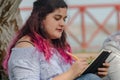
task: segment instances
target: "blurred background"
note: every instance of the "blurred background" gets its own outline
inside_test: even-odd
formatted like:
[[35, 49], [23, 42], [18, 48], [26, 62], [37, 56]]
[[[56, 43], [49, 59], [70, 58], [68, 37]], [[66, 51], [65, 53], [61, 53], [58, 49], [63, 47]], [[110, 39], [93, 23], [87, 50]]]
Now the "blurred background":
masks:
[[[98, 52], [101, 48], [104, 41], [110, 34], [117, 31], [118, 30], [120, 30], [120, 0], [91, 0], [65, 0], [69, 6], [68, 15], [68, 23], [67, 21], [68, 26], [67, 30], [66, 30], [68, 34], [68, 40], [72, 48], [74, 53], [85, 52]], [[32, 7], [32, 3], [35, 1], [33, 0], [23, 0], [20, 5], [20, 12], [24, 23], [29, 16], [30, 12], [31, 14]]]
[[[119, 30], [120, 30], [120, 0], [65, 0], [67, 3], [69, 7], [68, 10], [67, 29], [66, 29], [68, 37], [67, 38], [67, 39], [70, 44], [72, 48], [73, 52], [76, 55], [80, 57], [89, 57], [90, 59], [95, 56], [97, 52], [98, 54], [102, 47], [102, 45], [105, 39], [111, 34]], [[8, 46], [8, 45], [13, 37], [22, 25], [24, 25], [25, 22], [28, 18], [31, 12], [33, 6], [33, 2], [36, 0], [0, 0], [0, 80], [8, 80], [7, 75], [5, 75], [2, 65], [3, 58], [6, 54], [6, 49]]]

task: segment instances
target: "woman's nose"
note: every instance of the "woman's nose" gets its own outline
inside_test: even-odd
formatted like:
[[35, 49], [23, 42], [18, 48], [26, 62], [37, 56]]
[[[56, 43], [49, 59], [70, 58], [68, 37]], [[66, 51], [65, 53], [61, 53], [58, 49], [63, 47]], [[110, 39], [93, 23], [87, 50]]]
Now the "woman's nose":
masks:
[[65, 21], [63, 20], [61, 20], [60, 23], [61, 26], [64, 26], [65, 25]]

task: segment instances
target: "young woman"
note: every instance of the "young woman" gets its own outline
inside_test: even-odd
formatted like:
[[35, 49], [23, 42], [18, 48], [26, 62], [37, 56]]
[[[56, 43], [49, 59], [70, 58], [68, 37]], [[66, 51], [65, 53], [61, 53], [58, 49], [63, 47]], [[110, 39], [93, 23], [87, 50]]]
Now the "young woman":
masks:
[[[78, 60], [76, 61], [69, 55], [66, 53], [71, 53], [71, 49], [69, 45], [66, 41], [65, 25], [65, 21], [67, 17], [67, 7], [66, 3], [62, 0], [39, 0], [35, 1], [33, 6], [33, 10], [30, 16], [27, 21], [23, 27], [20, 31], [13, 43], [11, 47], [7, 59], [6, 57], [6, 61], [4, 63], [4, 67], [6, 67], [8, 71], [9, 77], [10, 80], [73, 80], [77, 77], [80, 76], [81, 72], [87, 65], [87, 64], [86, 60]], [[83, 75], [78, 79], [76, 80], [100, 80], [102, 79], [98, 76], [106, 76], [109, 65], [108, 63], [104, 63], [103, 65], [104, 67], [98, 69], [98, 75], [94, 74], [89, 74]]]

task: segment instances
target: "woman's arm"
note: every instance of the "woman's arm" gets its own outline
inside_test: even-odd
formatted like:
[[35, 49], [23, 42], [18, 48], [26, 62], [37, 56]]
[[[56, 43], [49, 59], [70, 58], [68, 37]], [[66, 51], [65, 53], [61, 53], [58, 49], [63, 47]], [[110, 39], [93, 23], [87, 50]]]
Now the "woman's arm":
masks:
[[77, 77], [81, 75], [81, 71], [85, 68], [86, 68], [88, 64], [87, 65], [86, 59], [81, 59], [79, 60], [78, 60], [71, 66], [69, 70], [53, 78], [52, 80], [73, 80]]
[[37, 56], [38, 56], [37, 53], [34, 53], [34, 48], [32, 47], [28, 48], [16, 48], [12, 49], [11, 57], [10, 57], [8, 65], [8, 71], [10, 80], [40, 80], [40, 71], [39, 60]]

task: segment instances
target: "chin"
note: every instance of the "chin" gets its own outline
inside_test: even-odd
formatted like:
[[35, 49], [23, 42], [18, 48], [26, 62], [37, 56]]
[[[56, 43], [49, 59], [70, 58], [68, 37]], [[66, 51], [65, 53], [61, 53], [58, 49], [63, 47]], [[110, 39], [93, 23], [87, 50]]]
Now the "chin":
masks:
[[61, 38], [61, 36], [60, 34], [57, 38], [59, 38], [57, 39]]
[[61, 38], [61, 34], [60, 36], [56, 36], [53, 38], [51, 39], [60, 39]]

